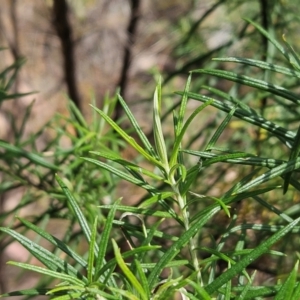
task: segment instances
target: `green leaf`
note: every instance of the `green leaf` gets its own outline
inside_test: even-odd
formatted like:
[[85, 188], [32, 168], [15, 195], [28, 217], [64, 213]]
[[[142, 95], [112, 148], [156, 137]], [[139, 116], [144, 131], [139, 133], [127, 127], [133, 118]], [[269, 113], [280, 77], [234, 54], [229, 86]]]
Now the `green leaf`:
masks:
[[270, 63], [262, 61], [246, 58], [231, 57], [228, 57], [224, 58], [215, 58], [212, 60], [224, 62], [229, 62], [240, 63], [246, 65], [253, 66], [261, 69], [275, 72], [294, 77], [300, 78], [300, 72], [284, 67]]
[[139, 276], [140, 282], [141, 280], [141, 285], [144, 289], [145, 294], [146, 298], [146, 299], [150, 299], [150, 290], [149, 288], [147, 279], [144, 272], [145, 272], [139, 261], [140, 260], [135, 259], [134, 262], [137, 272]]
[[[230, 300], [231, 293], [232, 283], [231, 285], [231, 280], [228, 280], [225, 285], [225, 291], [224, 300]], [[228, 262], [228, 268], [232, 267], [231, 266], [230, 262], [229, 264]]]
[[282, 38], [288, 50], [288, 54], [291, 59], [290, 60], [291, 65], [297, 70], [299, 71], [300, 69], [300, 60], [298, 55], [293, 48], [287, 41], [285, 37], [285, 33], [284, 35], [283, 33]]
[[[300, 151], [300, 127], [299, 125], [297, 132], [294, 142], [292, 146], [291, 153], [290, 152], [289, 162], [296, 160], [298, 158]], [[292, 172], [286, 173], [283, 187], [283, 193], [284, 195], [287, 191], [290, 181], [291, 175], [292, 177]]]
[[82, 113], [71, 99], [69, 99], [68, 103], [68, 107], [70, 112], [74, 117], [75, 122], [79, 124], [78, 125], [84, 129], [87, 129], [85, 130], [89, 131], [89, 127], [85, 120], [84, 115], [83, 117]]
[[[123, 253], [122, 254], [123, 259], [129, 258], [143, 253], [147, 253], [147, 251], [154, 251], [161, 248], [160, 246], [142, 246]], [[100, 275], [110, 269], [112, 269], [116, 266], [117, 262], [115, 257], [114, 259], [112, 259], [105, 264], [99, 272]]]
[[157, 300], [172, 299], [174, 298], [174, 292], [180, 288], [180, 282], [183, 282], [182, 277], [183, 276], [181, 276], [174, 279], [173, 279], [169, 277], [166, 281], [159, 285], [159, 286], [157, 289], [153, 298], [153, 300]]
[[294, 289], [293, 296], [292, 294], [291, 299], [299, 299], [300, 295], [300, 284], [299, 280], [296, 284], [295, 288]]
[[44, 238], [56, 247], [60, 249], [65, 253], [72, 258], [78, 263], [85, 268], [86, 268], [87, 264], [87, 262], [79, 255], [72, 250], [69, 246], [50, 234], [43, 230], [39, 227], [33, 224], [22, 218], [18, 217], [18, 221], [19, 219], [24, 225], [40, 235], [40, 236]]
[[27, 151], [21, 148], [14, 145], [8, 143], [2, 140], [0, 140], [0, 148], [1, 148], [5, 149], [7, 154], [11, 154], [18, 157], [24, 157], [34, 164], [42, 166], [50, 170], [56, 171], [60, 169], [60, 168], [48, 162], [42, 157], [34, 153], [30, 152]]
[[[155, 210], [157, 209], [143, 208], [139, 208], [131, 206], [127, 206], [119, 205], [115, 208], [119, 211], [121, 211], [134, 214], [141, 215], [154, 216], [162, 218], [172, 218], [171, 214], [167, 212], [161, 211]], [[111, 205], [101, 205], [103, 206], [99, 206], [99, 208], [104, 209], [110, 210], [115, 206]], [[158, 197], [155, 198], [158, 199]]]
[[100, 116], [104, 118], [109, 125], [129, 144], [138, 152], [148, 160], [155, 165], [160, 168], [163, 168], [162, 163], [146, 151], [136, 142], [134, 138], [131, 137], [118, 125], [107, 115], [104, 112], [93, 106], [92, 106]]
[[177, 158], [180, 147], [181, 142], [183, 137], [185, 134], [187, 129], [191, 123], [194, 118], [206, 107], [212, 104], [213, 103], [213, 99], [212, 101], [208, 101], [194, 110], [185, 123], [183, 127], [180, 132], [176, 138], [173, 148], [169, 164], [171, 168], [173, 166], [177, 163]]
[[298, 271], [299, 261], [297, 261], [296, 264], [286, 280], [282, 286], [274, 299], [275, 300], [284, 300], [291, 299], [291, 300], [299, 298], [300, 294], [292, 296], [295, 288], [296, 287], [296, 283]]
[[117, 263], [123, 272], [124, 274], [138, 292], [142, 300], [148, 300], [147, 295], [143, 287], [138, 280], [130, 270], [125, 263], [123, 259], [117, 244], [114, 239], [112, 239], [113, 247]]
[[293, 103], [300, 104], [300, 100], [296, 94], [286, 89], [281, 86], [277, 85], [261, 80], [227, 71], [211, 69], [200, 69], [198, 70], [194, 70], [193, 73], [196, 73], [210, 75], [220, 78], [226, 79], [235, 82], [261, 90], [271, 93], [269, 94], [280, 96], [293, 102]]
[[164, 178], [138, 165], [131, 162], [127, 161], [123, 159], [119, 156], [118, 155], [111, 152], [103, 151], [90, 151], [91, 154], [94, 154], [113, 161], [117, 163], [118, 163], [126, 168], [137, 172], [143, 175], [145, 175], [157, 180], [164, 180]]
[[290, 161], [286, 163], [284, 163], [259, 176], [253, 180], [242, 186], [235, 191], [235, 193], [240, 193], [248, 190], [249, 189], [254, 187], [264, 182], [269, 181], [273, 178], [277, 177], [299, 168], [300, 166], [300, 157], [296, 160]]
[[[271, 286], [251, 286], [248, 291], [244, 299], [250, 300], [257, 299], [266, 299], [266, 297], [273, 299], [273, 295], [274, 297], [280, 288], [282, 286], [280, 285], [275, 285]], [[239, 287], [233, 287], [232, 290], [235, 293], [241, 293], [245, 288], [245, 286], [241, 286]], [[223, 293], [225, 293], [225, 292], [224, 288], [220, 288], [219, 291]]]
[[36, 266], [29, 264], [16, 262], [10, 261], [6, 264], [17, 266], [22, 268], [45, 275], [50, 276], [54, 278], [60, 279], [64, 281], [66, 281], [72, 284], [76, 284], [82, 286], [86, 285], [84, 283], [84, 282], [73, 276], [59, 272], [54, 271], [44, 268]]
[[183, 152], [193, 155], [198, 156], [201, 158], [206, 158], [203, 163], [203, 166], [208, 166], [214, 163], [221, 162], [236, 164], [249, 165], [260, 167], [274, 168], [286, 162], [282, 160], [259, 157], [253, 155], [248, 153], [241, 152], [224, 154], [218, 155], [214, 153], [201, 151], [189, 150], [184, 149]]
[[300, 218], [297, 219], [290, 223], [282, 229], [276, 233], [264, 242], [259, 245], [252, 251], [247, 255], [242, 258], [242, 259], [229, 269], [216, 278], [213, 282], [206, 286], [206, 291], [211, 295], [235, 276], [241, 272], [246, 267], [263, 254], [275, 243], [284, 236], [296, 226], [300, 222]]
[[180, 105], [178, 120], [177, 124], [176, 137], [179, 135], [182, 129], [184, 117], [185, 115], [188, 98], [188, 93], [190, 86], [191, 82], [192, 74], [190, 74], [187, 80]]
[[[169, 173], [169, 177], [175, 177], [176, 172], [179, 172], [177, 173], [181, 175], [180, 176], [178, 182], [183, 181], [186, 179], [187, 172], [185, 166], [182, 164], [178, 163], [174, 165], [173, 165], [170, 170]], [[171, 182], [170, 184], [172, 184]]]
[[[83, 299], [92, 299], [94, 300], [97, 294], [98, 295], [102, 297], [98, 297], [95, 299], [115, 300], [121, 299], [119, 297], [111, 295], [103, 291], [98, 288], [87, 286], [89, 287], [84, 287], [76, 285], [68, 285], [66, 286], [59, 286], [52, 289], [47, 293], [48, 295], [52, 296], [51, 299], [63, 300], [64, 299], [72, 300], [77, 299], [82, 299], [81, 297], [86, 297]], [[53, 294], [57, 295], [63, 293], [65, 290], [64, 295], [67, 291], [67, 295], [60, 296], [53, 298]]]
[[229, 94], [218, 89], [210, 86], [202, 85], [201, 88], [206, 90], [228, 101], [233, 103], [235, 106], [233, 107], [238, 107], [246, 111], [251, 114], [258, 115], [258, 113], [253, 109], [243, 102], [234, 97]]
[[90, 283], [94, 281], [93, 279], [94, 269], [95, 251], [96, 238], [97, 232], [98, 219], [96, 216], [92, 229], [90, 241], [89, 246], [88, 257], [87, 276], [88, 280]]
[[[273, 225], [255, 224], [240, 224], [242, 225], [238, 225], [230, 229], [226, 234], [227, 235], [232, 234], [230, 233], [236, 232], [242, 230], [248, 229], [262, 231], [277, 232], [285, 227], [282, 225]], [[299, 233], [300, 231], [300, 227], [298, 226], [296, 226], [290, 231], [294, 233]]]
[[21, 93], [8, 94], [5, 92], [0, 90], [0, 103], [4, 101], [9, 100], [15, 99], [23, 97], [37, 93], [37, 92], [33, 91], [35, 92]]
[[204, 288], [205, 287], [202, 287], [196, 282], [189, 279], [186, 279], [187, 283], [194, 288], [194, 289], [197, 293], [198, 294], [197, 296], [202, 298], [197, 298], [200, 299], [207, 300], [211, 300], [211, 298], [209, 294], [208, 294]]
[[208, 143], [205, 149], [207, 151], [211, 150], [215, 145], [217, 141], [226, 127], [230, 121], [235, 112], [235, 111], [237, 107], [236, 106], [231, 109], [231, 111], [227, 114], [226, 118], [225, 118], [217, 129]]
[[176, 193], [172, 192], [161, 192], [157, 194], [156, 194], [151, 197], [144, 200], [139, 206], [139, 208], [145, 208], [153, 204], [158, 203], [163, 200], [167, 198], [170, 198]]
[[264, 36], [281, 52], [290, 63], [292, 63], [292, 58], [291, 56], [281, 44], [274, 38], [270, 35], [268, 31], [267, 31], [261, 26], [257, 23], [247, 18], [244, 18], [244, 20], [251, 24]]
[[102, 162], [101, 161], [89, 158], [85, 158], [83, 157], [84, 160], [92, 163], [100, 167], [101, 168], [106, 170], [113, 174], [117, 175], [118, 177], [143, 188], [150, 192], [155, 192], [156, 190], [156, 188], [155, 188], [144, 181], [129, 175], [130, 174], [121, 171], [111, 166], [106, 163]]
[[3, 294], [0, 295], [0, 298], [6, 297], [19, 296], [33, 296], [42, 295], [46, 295], [47, 293], [50, 289], [27, 289], [25, 290], [20, 290], [7, 293]]
[[95, 267], [95, 276], [94, 281], [97, 281], [101, 274], [99, 272], [104, 264], [106, 263], [105, 258], [107, 248], [112, 227], [115, 214], [115, 213], [120, 202], [120, 200], [119, 200], [114, 203], [114, 204], [110, 209], [110, 210], [107, 217], [104, 229], [102, 233], [102, 234], [99, 246], [99, 251], [97, 255], [97, 259]]
[[159, 277], [162, 271], [166, 266], [179, 252], [201, 228], [213, 215], [220, 211], [220, 207], [215, 207], [208, 212], [200, 219], [192, 225], [191, 225], [189, 229], [182, 234], [176, 242], [165, 252], [149, 275], [148, 280], [150, 288], [153, 288]]
[[[132, 293], [126, 290], [124, 290], [121, 288], [111, 288], [110, 286], [110, 290], [116, 293], [117, 295], [121, 295], [129, 299], [130, 300], [140, 300], [142, 299], [138, 297]], [[118, 298], [116, 299], [121, 299], [119, 298]]]
[[242, 291], [238, 297], [237, 296], [236, 300], [242, 300], [247, 299], [246, 296], [248, 292], [255, 277], [256, 273], [256, 271], [254, 271], [249, 281], [248, 282], [244, 287]]
[[15, 231], [7, 228], [0, 227], [0, 231], [4, 232], [12, 237], [16, 240], [23, 246], [35, 257], [41, 262], [49, 269], [53, 271], [65, 272], [69, 275], [80, 278], [83, 282], [87, 281], [85, 277], [81, 274], [72, 266], [65, 261], [56, 256], [51, 252], [32, 241]]
[[293, 220], [289, 215], [285, 213], [281, 210], [277, 208], [273, 205], [272, 205], [266, 201], [256, 195], [253, 195], [253, 199], [263, 206], [264, 207], [265, 207], [270, 211], [271, 211], [276, 214], [281, 218], [289, 223], [293, 221]]
[[121, 96], [121, 95], [118, 94], [118, 99], [122, 106], [132, 125], [139, 137], [141, 141], [145, 147], [149, 154], [156, 158], [157, 158], [157, 154], [139, 125], [137, 121], [132, 113], [126, 103]]
[[[82, 230], [89, 244], [91, 240], [91, 231], [87, 222], [76, 200], [60, 177], [56, 175], [56, 179], [61, 188], [63, 192], [67, 198], [71, 208], [76, 218], [79, 223]], [[95, 244], [96, 252], [98, 252], [98, 248], [97, 244]]]
[[[68, 202], [70, 205], [71, 209], [80, 225], [81, 228], [89, 244], [91, 243], [91, 239], [92, 233], [86, 219], [81, 210], [76, 200], [70, 192], [69, 190], [62, 180], [56, 175], [56, 179], [58, 183], [59, 184], [68, 200]], [[95, 242], [94, 247], [94, 252], [97, 253], [99, 252], [99, 248], [97, 244]]]
[[202, 161], [200, 159], [199, 162], [194, 166], [190, 168], [187, 172], [187, 174], [185, 180], [182, 182], [180, 182], [180, 191], [181, 195], [186, 195], [186, 194], [189, 190], [190, 186], [194, 183], [201, 169], [202, 165], [201, 166]]
[[[230, 191], [227, 196], [227, 193], [220, 198], [225, 205], [228, 205], [235, 202], [251, 197], [262, 194], [264, 194], [272, 190], [274, 190], [274, 186], [271, 186], [266, 188], [260, 189], [255, 189], [255, 190], [243, 193], [232, 195]], [[203, 217], [204, 216], [213, 208], [217, 206], [221, 206], [218, 204], [214, 204], [206, 207], [202, 210], [198, 212], [191, 218], [191, 222], [197, 221], [198, 219]]]
[[157, 84], [154, 95], [153, 102], [153, 131], [156, 149], [156, 151], [161, 161], [161, 163], [164, 169], [168, 173], [169, 169], [168, 162], [168, 157], [164, 138], [162, 129], [160, 113], [161, 113], [161, 78], [160, 78]]
[[[249, 123], [257, 126], [266, 130], [272, 134], [272, 136], [275, 136], [284, 142], [289, 148], [294, 140], [295, 134], [291, 131], [289, 131], [282, 127], [266, 119], [259, 115], [251, 114], [248, 110], [237, 108], [234, 113], [234, 116]], [[188, 94], [189, 98], [204, 102], [212, 101], [211, 106], [215, 107], [220, 110], [224, 111], [228, 113], [234, 106], [222, 102], [216, 99], [203, 95], [190, 92]], [[178, 94], [182, 96], [183, 92], [176, 92]]]

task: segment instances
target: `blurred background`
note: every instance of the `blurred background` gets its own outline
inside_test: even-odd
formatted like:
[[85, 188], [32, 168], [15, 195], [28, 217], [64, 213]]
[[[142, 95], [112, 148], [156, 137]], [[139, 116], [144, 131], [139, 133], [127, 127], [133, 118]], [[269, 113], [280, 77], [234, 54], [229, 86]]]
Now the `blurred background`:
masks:
[[[147, 98], [155, 85], [152, 74], [159, 73], [168, 81], [170, 91], [181, 88], [189, 71], [207, 65], [212, 57], [222, 52], [227, 55], [245, 56], [262, 47], [262, 43], [253, 43], [249, 50], [250, 42], [246, 33], [242, 31], [245, 25], [242, 17], [260, 19], [263, 9], [267, 9], [268, 19], [273, 14], [273, 23], [283, 31], [288, 27], [289, 34], [294, 29], [290, 19], [291, 15], [286, 16], [284, 10], [291, 11], [297, 3], [290, 1], [209, 1], [168, 1], [132, 0], [90, 1], [86, 0], [58, 1], [32, 1], [4, 0], [1, 5], [1, 25], [0, 44], [7, 49], [1, 52], [0, 67], [4, 67], [21, 57], [26, 59], [25, 65], [21, 68], [13, 89], [18, 92], [26, 92], [37, 91], [35, 95], [5, 103], [1, 106], [1, 137], [9, 137], [9, 126], [4, 110], [11, 109], [18, 120], [18, 115], [30, 102], [35, 101], [31, 118], [37, 128], [41, 126], [58, 111], [64, 113], [68, 96], [78, 103], [85, 116], [89, 116], [91, 112], [89, 105], [93, 94], [99, 105], [106, 93], [114, 94], [117, 87], [121, 87], [121, 93], [128, 102], [143, 104], [141, 100]], [[26, 130], [30, 131], [30, 124]]]
[[[262, 60], [275, 56], [268, 42], [241, 18], [246, 17], [260, 23], [266, 30], [279, 39], [283, 33], [297, 49], [299, 42], [299, 26], [298, 1], [286, 0], [188, 0], [184, 1], [134, 0], [2, 0], [0, 14], [0, 48], [6, 48], [1, 51], [0, 70], [4, 69], [16, 62], [22, 65], [10, 89], [14, 94], [36, 92], [28, 96], [1, 102], [0, 113], [0, 139], [13, 143], [15, 139], [14, 128], [20, 127], [28, 106], [32, 105], [30, 117], [24, 126], [22, 135], [25, 139], [37, 131], [41, 131], [36, 146], [37, 151], [41, 150], [54, 135], [54, 131], [42, 129], [57, 113], [69, 117], [68, 99], [72, 100], [88, 121], [92, 119], [92, 110], [88, 104], [95, 102], [99, 108], [106, 97], [112, 97], [118, 88], [147, 134], [151, 131], [151, 99], [155, 86], [155, 79], [159, 73], [163, 77], [164, 100], [169, 107], [173, 105], [174, 96], [170, 96], [174, 91], [183, 89], [189, 71], [202, 68], [232, 68], [232, 66], [212, 61], [212, 57], [231, 56], [249, 57]], [[28, 253], [19, 245], [6, 242], [0, 246], [0, 292], [7, 292], [15, 289], [32, 287], [36, 280], [35, 276], [24, 278], [24, 274], [19, 271], [8, 273], [8, 269], [4, 265], [7, 260], [27, 261]], [[2, 188], [0, 212], [2, 215], [1, 222], [5, 223], [5, 212], [11, 211], [24, 196], [24, 186]], [[213, 78], [196, 78], [194, 84], [195, 91], [202, 84], [213, 85], [227, 92], [233, 84]], [[36, 204], [24, 208], [22, 215], [40, 214], [43, 209]], [[202, 124], [203, 128], [209, 127], [217, 116], [212, 113]], [[264, 109], [263, 98], [256, 98], [252, 106]], [[122, 109], [117, 105], [113, 115], [117, 119], [122, 115]], [[58, 221], [52, 231], [59, 236], [60, 226]], [[243, 96], [250, 91], [242, 87], [239, 91]], [[234, 178], [235, 173], [227, 173], [227, 180]], [[251, 72], [235, 66], [241, 72]], [[235, 142], [240, 143], [238, 137]], [[71, 145], [67, 141], [65, 146]]]

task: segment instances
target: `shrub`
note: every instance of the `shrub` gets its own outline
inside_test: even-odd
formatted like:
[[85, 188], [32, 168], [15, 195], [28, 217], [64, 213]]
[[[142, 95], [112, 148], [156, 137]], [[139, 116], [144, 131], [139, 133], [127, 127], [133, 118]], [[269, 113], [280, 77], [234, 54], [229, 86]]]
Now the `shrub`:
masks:
[[[299, 299], [300, 286], [297, 280], [298, 267], [296, 247], [298, 240], [294, 234], [300, 231], [298, 207], [291, 200], [299, 190], [296, 171], [300, 168], [299, 153], [299, 128], [294, 132], [294, 121], [299, 120], [298, 97], [292, 90], [294, 83], [285, 78], [300, 78], [300, 60], [291, 46], [284, 40], [285, 48], [253, 21], [247, 20], [271, 42], [287, 61], [289, 67], [247, 58], [222, 58], [217, 61], [237, 63], [258, 68], [264, 72], [274, 72], [281, 85], [272, 82], [218, 69], [204, 69], [192, 71], [182, 92], [177, 92], [182, 97], [173, 113], [173, 139], [165, 138], [162, 117], [162, 87], [159, 79], [153, 98], [153, 144], [143, 131], [121, 95], [117, 96], [131, 124], [130, 132], [123, 130], [120, 124], [116, 123], [106, 111], [92, 107], [100, 116], [127, 145], [133, 148], [147, 163], [126, 160], [120, 154], [117, 147], [97, 149], [98, 143], [88, 146], [80, 155], [85, 156], [76, 162], [107, 172], [113, 179], [118, 178], [137, 186], [146, 192], [144, 198], [136, 206], [122, 205], [120, 199], [105, 205], [92, 202], [93, 209], [81, 198], [81, 193], [72, 191], [72, 184], [68, 187], [60, 175], [55, 177], [63, 193], [60, 197], [78, 223], [88, 245], [88, 251], [83, 254], [77, 253], [68, 243], [53, 236], [39, 226], [22, 218], [17, 218], [23, 225], [51, 243], [53, 247], [51, 252], [13, 229], [2, 227], [2, 231], [18, 241], [46, 267], [40, 267], [30, 264], [14, 262], [9, 263], [59, 280], [59, 284], [51, 288], [42, 288], [8, 293], [2, 296], [23, 295], [47, 295], [53, 299], [172, 299], [177, 293], [185, 299], [249, 299], [268, 297], [279, 299]], [[224, 112], [222, 119], [200, 149], [192, 149], [194, 130], [199, 137], [198, 127], [210, 106]], [[201, 91], [191, 91], [191, 79], [198, 74], [225, 79], [238, 84], [232, 88], [234, 95], [225, 93], [213, 86], [203, 87]], [[278, 273], [271, 273], [266, 281], [257, 278], [257, 273], [252, 269], [267, 270], [254, 263], [259, 259], [274, 263]], [[266, 100], [270, 103], [263, 115], [251, 105], [253, 97]], [[218, 173], [224, 163], [230, 166], [223, 172], [234, 171], [236, 179], [225, 181]], [[190, 98], [202, 102], [190, 115], [186, 116]], [[240, 100], [235, 92], [240, 85], [253, 88]], [[86, 141], [91, 134], [90, 129], [74, 123], [75, 127], [83, 132], [82, 140]], [[256, 132], [260, 147], [250, 141], [251, 133]], [[280, 266], [285, 263], [290, 270], [285, 270]], [[253, 219], [244, 213], [245, 208]], [[284, 277], [284, 272], [291, 273]]]

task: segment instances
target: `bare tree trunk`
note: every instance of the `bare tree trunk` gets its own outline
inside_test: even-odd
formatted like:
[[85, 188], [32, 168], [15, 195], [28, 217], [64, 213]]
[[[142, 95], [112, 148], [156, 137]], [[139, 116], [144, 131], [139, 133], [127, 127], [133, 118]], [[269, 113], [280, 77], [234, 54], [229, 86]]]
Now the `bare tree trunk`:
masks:
[[64, 62], [64, 74], [69, 96], [79, 109], [82, 110], [82, 105], [81, 101], [76, 80], [76, 65], [74, 55], [74, 45], [72, 39], [72, 28], [69, 21], [68, 14], [68, 6], [65, 0], [53, 0], [53, 24], [61, 43], [63, 60]]
[[[132, 49], [136, 39], [136, 30], [140, 12], [140, 5], [141, 1], [139, 0], [128, 0], [130, 1], [131, 9], [131, 13], [129, 23], [127, 29], [128, 38], [128, 42], [125, 47], [124, 52], [123, 63], [120, 78], [118, 83], [118, 87], [119, 87], [122, 94], [123, 95], [125, 95], [127, 86], [128, 78], [128, 73], [130, 66], [132, 55]], [[120, 118], [122, 114], [122, 107], [119, 102], [118, 102], [115, 109], [115, 114], [114, 119], [116, 120]]]

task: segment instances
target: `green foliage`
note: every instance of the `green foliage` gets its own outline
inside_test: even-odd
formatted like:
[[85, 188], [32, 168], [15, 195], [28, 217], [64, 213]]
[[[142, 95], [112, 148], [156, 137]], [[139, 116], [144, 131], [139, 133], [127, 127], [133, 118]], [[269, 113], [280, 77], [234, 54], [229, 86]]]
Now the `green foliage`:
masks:
[[[71, 104], [71, 119], [65, 119], [77, 130], [75, 135], [68, 134], [72, 146], [70, 152], [55, 147], [49, 161], [33, 149], [34, 142], [38, 135], [28, 141], [11, 144], [1, 142], [4, 161], [12, 160], [17, 169], [1, 168], [7, 177], [0, 187], [5, 191], [13, 187], [13, 178], [36, 189], [43, 183], [43, 192], [58, 200], [55, 214], [45, 211], [52, 217], [70, 218], [71, 231], [75, 223], [80, 225], [79, 238], [58, 239], [38, 225], [39, 219], [28, 220], [18, 217], [19, 224], [47, 240], [55, 251], [50, 251], [14, 228], [0, 227], [1, 232], [22, 244], [44, 267], [27, 263], [9, 262], [9, 264], [33, 271], [56, 280], [54, 284], [50, 281], [48, 287], [11, 292], [1, 297], [47, 295], [53, 299], [173, 299], [176, 293], [186, 299], [261, 299], [268, 296], [277, 299], [298, 299], [299, 293], [297, 246], [291, 241], [300, 230], [299, 206], [290, 201], [299, 194], [298, 172], [300, 165], [299, 125], [286, 122], [291, 115], [299, 122], [298, 95], [290, 86], [228, 70], [215, 68], [192, 70], [184, 90], [176, 93], [181, 96], [178, 107], [174, 107], [171, 138], [164, 127], [162, 81], [158, 80], [153, 99], [153, 144], [119, 94], [116, 98], [121, 104], [131, 125], [130, 132], [122, 129], [122, 124], [113, 120], [108, 100], [102, 109], [92, 106], [97, 115], [91, 127]], [[247, 24], [253, 26], [273, 45], [286, 61], [287, 67], [255, 59], [237, 58], [216, 58], [214, 62], [231, 63], [257, 68], [262, 72], [274, 72], [274, 81], [289, 77], [299, 79], [300, 61], [292, 46], [284, 40], [285, 47], [259, 25], [247, 19]], [[136, 206], [121, 204], [122, 199], [115, 200], [113, 193], [119, 179], [141, 188], [144, 195]], [[206, 115], [213, 112], [213, 107], [218, 110], [217, 124], [207, 134], [202, 145], [194, 149], [191, 134], [198, 130]], [[198, 75], [230, 81], [233, 85], [228, 94], [213, 85], [193, 89], [192, 79]], [[257, 273], [252, 270], [261, 268], [260, 264], [255, 264], [258, 259], [269, 259], [275, 263], [278, 273], [271, 274], [272, 283], [268, 284], [262, 280], [256, 282]], [[120, 149], [122, 145], [133, 148], [138, 154], [138, 159], [132, 161], [121, 156]], [[34, 168], [40, 168], [32, 172], [40, 179], [39, 185], [32, 185], [20, 170]], [[238, 174], [233, 181], [218, 176], [224, 165], [230, 166], [224, 171]], [[270, 104], [263, 113], [251, 99], [267, 99]], [[242, 87], [252, 87], [241, 100], [235, 91]], [[87, 249], [80, 253], [75, 246], [77, 241], [86, 240]], [[68, 133], [57, 129], [57, 135], [48, 145], [58, 144], [60, 136]], [[242, 213], [241, 205], [254, 205], [257, 211], [248, 209], [249, 216]], [[99, 204], [97, 200], [107, 194], [111, 196], [109, 204]], [[189, 113], [191, 99], [202, 102]], [[256, 132], [257, 140], [248, 141], [250, 132]], [[104, 136], [106, 128], [103, 119], [113, 130]], [[31, 145], [32, 151], [24, 151], [24, 145]], [[60, 173], [56, 178], [58, 186], [54, 184], [54, 172]], [[260, 215], [263, 210], [268, 216], [267, 220]], [[249, 232], [256, 232], [258, 237], [254, 239]], [[241, 144], [235, 143], [237, 137], [241, 139]], [[283, 276], [282, 280], [276, 281], [276, 276]], [[239, 125], [232, 130], [235, 121]], [[285, 263], [290, 269], [282, 269]], [[286, 277], [283, 272], [291, 272]]]

